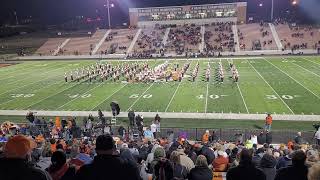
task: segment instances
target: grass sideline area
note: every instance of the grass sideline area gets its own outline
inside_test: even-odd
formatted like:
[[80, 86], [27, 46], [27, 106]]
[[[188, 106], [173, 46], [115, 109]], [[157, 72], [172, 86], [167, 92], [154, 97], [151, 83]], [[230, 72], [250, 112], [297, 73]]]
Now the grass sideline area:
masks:
[[[130, 108], [140, 112], [186, 112], [247, 113], [252, 114], [268, 112], [274, 114], [320, 114], [320, 57], [306, 57], [294, 56], [284, 58], [280, 57], [231, 59], [207, 59], [199, 61], [200, 65], [199, 74], [195, 82], [191, 82], [191, 74], [198, 60], [192, 58], [190, 67], [181, 83], [177, 82], [139, 83], [123, 83], [124, 77], [117, 82], [107, 81], [102, 83], [97, 80], [91, 83], [85, 81], [64, 83], [64, 73], [81, 67], [93, 65], [96, 61], [48, 61], [26, 62], [16, 65], [0, 68], [0, 83], [4, 85], [0, 86], [0, 110], [46, 110], [65, 111], [105, 110], [109, 110], [109, 103], [114, 100], [119, 102], [123, 112]], [[234, 83], [230, 77], [229, 62], [233, 62], [239, 71], [240, 77], [240, 83]], [[225, 80], [223, 84], [219, 83], [215, 77], [217, 65], [221, 60], [225, 73]], [[181, 68], [188, 60], [169, 60], [170, 69], [177, 63]], [[209, 83], [205, 81], [205, 72], [208, 64], [211, 68], [212, 77]], [[152, 67], [164, 62], [163, 60], [151, 60], [147, 63]], [[116, 65], [126, 62], [127, 61], [103, 61]]]
[[[250, 130], [257, 129], [263, 129], [264, 121], [262, 120], [252, 121], [254, 120], [217, 120], [199, 119], [195, 120], [191, 119], [161, 119], [161, 127], [166, 128], [178, 128], [191, 129], [196, 128], [219, 129], [219, 128], [226, 129], [252, 129]], [[300, 122], [296, 121], [274, 121], [272, 128], [274, 130], [282, 130], [305, 131], [314, 131], [312, 125], [316, 123], [311, 121]], [[28, 122], [24, 116], [0, 116], [0, 124], [5, 121], [10, 121], [18, 123], [24, 123]], [[118, 118], [117, 124], [126, 127], [128, 126], [128, 118]], [[149, 118], [145, 118], [143, 123], [147, 126], [150, 125], [153, 120]], [[83, 117], [77, 117], [77, 123], [82, 124]], [[50, 119], [50, 118], [54, 119], [54, 117], [45, 117], [45, 119]]]

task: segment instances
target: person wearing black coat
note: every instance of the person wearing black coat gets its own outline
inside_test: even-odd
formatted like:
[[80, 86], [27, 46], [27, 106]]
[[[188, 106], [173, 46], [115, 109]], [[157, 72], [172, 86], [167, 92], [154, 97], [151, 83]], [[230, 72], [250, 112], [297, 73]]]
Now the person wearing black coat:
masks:
[[271, 144], [272, 142], [272, 133], [268, 131], [266, 131], [266, 142], [267, 144]]
[[188, 180], [211, 180], [213, 179], [213, 175], [212, 170], [208, 168], [207, 160], [205, 156], [201, 155], [200, 154], [197, 158], [195, 166], [195, 168], [191, 169], [190, 173], [188, 175]]
[[266, 175], [266, 179], [269, 180], [274, 180], [276, 173], [276, 169], [275, 167], [277, 162], [275, 158], [271, 155], [267, 154], [264, 154], [260, 162], [260, 168], [264, 173]]
[[307, 176], [308, 174], [308, 168], [305, 164], [306, 156], [304, 152], [300, 150], [299, 151], [295, 151], [292, 155], [292, 165], [285, 168], [283, 168], [279, 169], [274, 180], [308, 180]]
[[134, 111], [130, 109], [128, 113], [129, 123], [130, 121], [130, 126], [133, 127], [135, 123], [134, 120], [135, 122], [135, 115]]
[[239, 165], [235, 167], [228, 170], [226, 177], [227, 180], [266, 180], [266, 176], [265, 175], [262, 171], [255, 167], [255, 166], [252, 162], [252, 153], [250, 150], [246, 149], [242, 149], [241, 153], [240, 154], [240, 161]]
[[204, 145], [201, 149], [200, 154], [204, 155], [206, 157], [207, 161], [208, 164], [212, 164], [212, 163], [215, 158], [214, 151], [213, 151], [208, 147]]
[[264, 135], [264, 133], [262, 130], [258, 136], [257, 135], [257, 140], [258, 144], [262, 144], [266, 143], [266, 139]]
[[77, 172], [75, 179], [80, 180], [97, 180], [101, 179], [120, 180], [141, 180], [139, 173], [138, 168], [130, 163], [126, 162], [114, 153], [115, 148], [115, 144], [111, 135], [99, 135], [96, 141], [96, 151], [97, 155], [94, 159], [92, 163], [87, 165], [82, 166]]

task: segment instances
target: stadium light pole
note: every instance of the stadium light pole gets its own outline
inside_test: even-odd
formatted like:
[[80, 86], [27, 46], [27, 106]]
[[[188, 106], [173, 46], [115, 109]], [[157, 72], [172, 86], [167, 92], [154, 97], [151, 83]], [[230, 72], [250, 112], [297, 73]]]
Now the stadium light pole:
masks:
[[111, 28], [111, 22], [110, 11], [110, 7], [114, 7], [114, 5], [112, 2], [110, 5], [110, 0], [107, 0], [107, 5], [103, 5], [106, 7], [107, 7], [108, 21], [108, 26], [110, 30]]
[[274, 13], [274, 0], [271, 0], [271, 22], [272, 24]]

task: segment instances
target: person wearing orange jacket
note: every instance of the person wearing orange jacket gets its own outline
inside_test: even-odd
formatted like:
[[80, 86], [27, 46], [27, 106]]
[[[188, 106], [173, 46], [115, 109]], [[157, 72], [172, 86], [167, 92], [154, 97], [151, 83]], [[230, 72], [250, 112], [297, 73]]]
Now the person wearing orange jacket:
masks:
[[265, 121], [265, 130], [268, 131], [266, 130], [271, 131], [272, 119], [273, 121], [271, 114], [268, 114]]

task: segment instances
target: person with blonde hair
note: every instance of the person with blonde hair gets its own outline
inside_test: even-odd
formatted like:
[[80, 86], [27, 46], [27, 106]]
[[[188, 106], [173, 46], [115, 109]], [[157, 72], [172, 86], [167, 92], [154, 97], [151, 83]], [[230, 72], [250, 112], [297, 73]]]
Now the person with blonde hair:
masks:
[[213, 179], [213, 175], [212, 170], [210, 170], [208, 166], [207, 159], [205, 156], [201, 155], [200, 154], [197, 158], [195, 166], [190, 172], [190, 174], [188, 176], [188, 180], [211, 180]]
[[309, 167], [308, 176], [308, 180], [319, 180], [320, 178], [320, 163], [318, 163], [314, 164], [310, 169]]
[[180, 163], [180, 153], [176, 151], [173, 151], [170, 156], [170, 160], [172, 164], [173, 168], [173, 178], [176, 179], [187, 179], [187, 175], [188, 173], [187, 168]]

